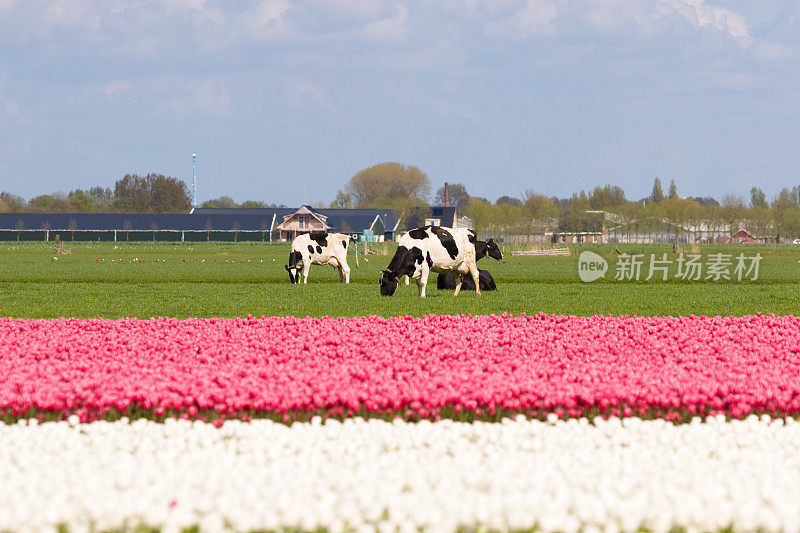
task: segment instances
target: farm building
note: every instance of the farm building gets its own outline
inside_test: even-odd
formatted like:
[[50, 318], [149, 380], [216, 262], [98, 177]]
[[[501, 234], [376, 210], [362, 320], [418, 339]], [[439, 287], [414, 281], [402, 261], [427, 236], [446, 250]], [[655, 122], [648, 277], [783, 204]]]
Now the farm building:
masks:
[[262, 216], [274, 214], [275, 218], [271, 228], [275, 235], [275, 240], [291, 240], [299, 234], [311, 231], [323, 230], [344, 233], [356, 236], [367, 234], [375, 235], [377, 240], [392, 240], [400, 222], [391, 209], [319, 209], [304, 205], [297, 209], [290, 208], [240, 209], [194, 208], [190, 214], [201, 216], [227, 215], [243, 213]]
[[433, 206], [431, 209], [431, 217], [425, 219], [425, 225], [430, 225], [446, 227], [458, 227], [458, 220], [456, 208], [451, 206]]
[[326, 229], [356, 236], [374, 235], [374, 240], [393, 240], [399, 221], [391, 210], [369, 209], [314, 209], [307, 205], [297, 209], [286, 208], [266, 209], [194, 209], [187, 214], [99, 213], [0, 213], [0, 240], [53, 240], [58, 233], [62, 240], [123, 241], [132, 240], [211, 241], [280, 241], [304, 231], [301, 227], [285, 226], [283, 230], [278, 227], [287, 222], [298, 225], [303, 217], [308, 217], [309, 232], [313, 225], [324, 225]]
[[409, 215], [407, 227], [410, 228], [425, 226], [458, 227], [459, 220], [457, 216], [456, 208], [451, 206], [433, 206], [427, 209], [413, 209]]
[[778, 239], [774, 236], [767, 236], [763, 235], [759, 236], [753, 232], [746, 229], [739, 229], [731, 238], [730, 242], [735, 243], [774, 243]]

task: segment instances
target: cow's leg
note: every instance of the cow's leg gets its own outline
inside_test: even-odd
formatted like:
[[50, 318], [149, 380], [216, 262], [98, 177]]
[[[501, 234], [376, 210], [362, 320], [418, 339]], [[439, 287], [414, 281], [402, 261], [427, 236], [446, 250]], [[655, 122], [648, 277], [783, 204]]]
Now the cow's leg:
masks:
[[344, 274], [343, 269], [341, 266], [337, 267], [337, 268], [340, 278], [340, 283], [344, 282]]
[[419, 269], [421, 270], [419, 278], [418, 277], [417, 282], [419, 289], [419, 294], [422, 298], [426, 297], [426, 287], [428, 279], [429, 270], [423, 262], [423, 266]]
[[479, 296], [482, 294], [480, 292], [479, 273], [475, 262], [473, 262], [468, 265], [469, 273], [475, 283], [476, 295]]
[[409, 276], [405, 276], [405, 285], [409, 285], [410, 281], [410, 280]]
[[304, 262], [303, 269], [303, 283], [307, 285], [307, 280], [310, 268], [310, 264], [308, 262]]
[[461, 289], [462, 281], [462, 276], [459, 272], [454, 274], [455, 284], [455, 289], [454, 296], [458, 295]]
[[344, 280], [346, 284], [349, 284], [349, 279], [351, 270], [347, 262], [343, 262], [341, 268], [344, 273]]

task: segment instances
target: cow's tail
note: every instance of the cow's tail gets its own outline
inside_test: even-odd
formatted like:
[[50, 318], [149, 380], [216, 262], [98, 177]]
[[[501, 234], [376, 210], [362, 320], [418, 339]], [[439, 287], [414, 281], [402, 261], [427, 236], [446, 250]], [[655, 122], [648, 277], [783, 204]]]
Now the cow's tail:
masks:
[[354, 242], [354, 250], [356, 263], [356, 267], [359, 268], [358, 253], [358, 243], [356, 239], [351, 235], [349, 238], [350, 242]]

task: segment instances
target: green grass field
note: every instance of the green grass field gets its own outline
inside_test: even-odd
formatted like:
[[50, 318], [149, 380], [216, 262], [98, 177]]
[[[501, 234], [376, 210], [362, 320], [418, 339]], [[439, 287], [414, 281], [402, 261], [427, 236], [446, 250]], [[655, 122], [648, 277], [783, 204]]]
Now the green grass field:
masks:
[[[394, 249], [389, 245], [389, 255], [361, 257], [358, 269], [351, 253], [351, 285], [340, 284], [334, 268], [312, 266], [308, 285], [291, 285], [284, 269], [289, 250], [289, 244], [141, 243], [98, 243], [67, 243], [71, 253], [54, 260], [52, 243], [0, 243], [0, 316], [35, 318], [72, 317], [223, 317], [272, 315], [321, 316], [460, 314], [545, 313], [584, 315], [603, 314], [626, 315], [740, 315], [757, 313], [796, 314], [800, 305], [800, 246], [753, 245], [700, 247], [700, 253], [762, 254], [758, 281], [687, 282], [683, 281], [622, 282], [613, 280], [614, 272], [610, 270], [605, 279], [590, 283], [580, 282], [577, 273], [578, 254], [584, 249], [596, 251], [613, 263], [617, 258], [610, 245], [574, 247], [570, 257], [520, 257], [507, 254], [503, 263], [484, 258], [478, 265], [493, 274], [499, 290], [478, 296], [467, 291], [457, 296], [436, 289], [436, 274], [430, 274], [427, 299], [418, 298], [416, 285], [400, 286], [393, 298], [379, 296], [378, 272], [388, 264]], [[618, 248], [630, 253], [659, 254], [670, 251], [670, 246], [623, 245]]]

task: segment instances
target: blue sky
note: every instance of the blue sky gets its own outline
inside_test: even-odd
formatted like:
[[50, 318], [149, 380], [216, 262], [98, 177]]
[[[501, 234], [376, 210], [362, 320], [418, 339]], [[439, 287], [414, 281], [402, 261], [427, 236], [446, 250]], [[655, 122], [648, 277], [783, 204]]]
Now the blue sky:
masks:
[[365, 0], [212, 2], [202, 0], [134, 1], [0, 0], [0, 189], [23, 196], [112, 184], [125, 173], [161, 172], [191, 182], [191, 153], [198, 152], [198, 200], [228, 194], [240, 202], [248, 199], [297, 205], [302, 202], [305, 167], [309, 175], [309, 201], [329, 201], [354, 173], [385, 160], [417, 165], [430, 176], [434, 190], [446, 181], [465, 183], [469, 193], [494, 199], [502, 195], [520, 196], [527, 188], [558, 197], [606, 183], [622, 186], [631, 200], [647, 195], [656, 176], [666, 183], [674, 178], [682, 195], [749, 194], [750, 186], [760, 185], [771, 198], [781, 187], [800, 185], [800, 0], [422, 0], [415, 2]]

